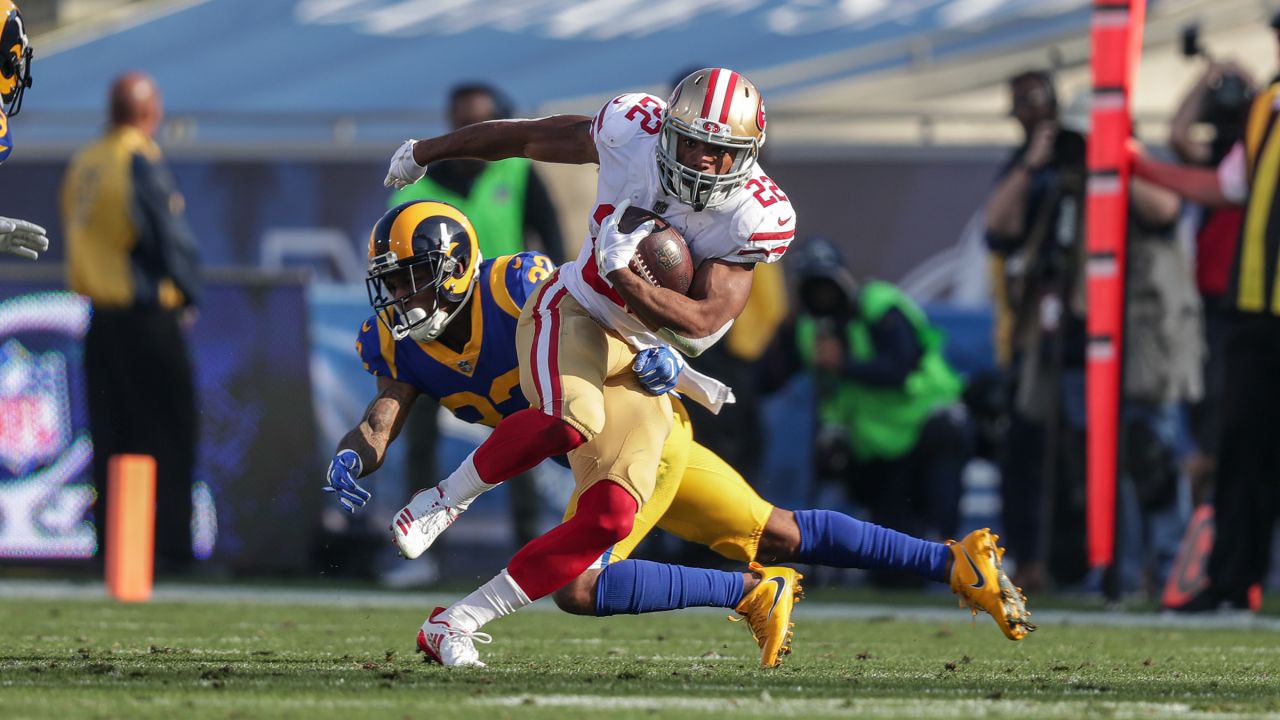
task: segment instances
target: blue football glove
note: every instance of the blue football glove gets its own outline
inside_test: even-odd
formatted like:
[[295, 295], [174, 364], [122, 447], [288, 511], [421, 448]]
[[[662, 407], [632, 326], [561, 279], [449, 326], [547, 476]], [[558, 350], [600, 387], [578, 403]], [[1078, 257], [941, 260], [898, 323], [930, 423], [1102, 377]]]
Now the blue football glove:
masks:
[[685, 362], [681, 356], [669, 347], [664, 346], [657, 348], [648, 348], [638, 353], [633, 365], [633, 370], [646, 391], [656, 396], [663, 395], [675, 389], [680, 374], [684, 367]]
[[324, 492], [336, 494], [339, 501], [349, 513], [354, 513], [356, 508], [363, 507], [372, 495], [355, 482], [362, 472], [362, 461], [354, 450], [344, 449], [338, 452], [332, 460], [327, 472], [328, 486], [322, 488]]

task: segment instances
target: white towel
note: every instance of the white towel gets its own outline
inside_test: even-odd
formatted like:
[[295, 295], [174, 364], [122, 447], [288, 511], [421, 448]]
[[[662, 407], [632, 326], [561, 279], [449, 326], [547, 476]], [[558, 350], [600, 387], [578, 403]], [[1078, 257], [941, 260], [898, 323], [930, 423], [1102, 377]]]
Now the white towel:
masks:
[[717, 415], [724, 404], [736, 402], [731, 388], [727, 385], [686, 365], [679, 377], [676, 391], [692, 399], [713, 413]]

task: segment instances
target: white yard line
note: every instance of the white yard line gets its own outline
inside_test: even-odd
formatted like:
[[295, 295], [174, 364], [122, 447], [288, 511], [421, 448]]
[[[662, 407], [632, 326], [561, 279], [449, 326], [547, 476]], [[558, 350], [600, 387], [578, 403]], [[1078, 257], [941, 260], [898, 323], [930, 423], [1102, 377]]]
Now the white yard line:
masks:
[[[387, 608], [427, 608], [453, 603], [462, 593], [412, 593], [375, 590], [346, 590], [326, 588], [302, 588], [238, 585], [214, 586], [160, 583], [155, 588], [152, 599], [157, 602], [293, 605]], [[1170, 614], [1067, 610], [1033, 610], [1033, 620], [1044, 629], [1075, 625], [1201, 629], [1239, 629], [1280, 631], [1280, 616], [1257, 617], [1244, 613], [1226, 615], [1178, 616]], [[878, 619], [936, 623], [968, 622], [968, 613], [953, 606], [951, 599], [938, 596], [940, 607], [907, 607], [879, 604], [818, 602], [806, 601], [796, 606], [796, 619]], [[97, 600], [105, 597], [104, 583], [45, 580], [1, 580], [0, 600]], [[553, 612], [557, 608], [545, 599], [533, 605], [531, 610]], [[700, 608], [687, 611], [722, 613], [723, 609]], [[979, 617], [977, 622], [988, 623], [990, 619]]]
[[1262, 714], [1242, 714], [1193, 710], [1186, 704], [1105, 701], [1082, 697], [1077, 701], [1040, 702], [1017, 699], [983, 700], [951, 698], [925, 699], [866, 698], [813, 699], [773, 697], [763, 693], [754, 697], [718, 698], [693, 698], [673, 696], [612, 696], [555, 694], [544, 695], [532, 694], [477, 698], [464, 701], [467, 705], [501, 707], [587, 709], [602, 711], [677, 711], [683, 716], [690, 714], [731, 714], [736, 716], [805, 717], [839, 716], [866, 719], [911, 717], [946, 718], [1009, 718], [1024, 719], [1080, 718], [1085, 710], [1091, 715], [1121, 720], [1132, 718], [1176, 718], [1185, 720], [1275, 717]]

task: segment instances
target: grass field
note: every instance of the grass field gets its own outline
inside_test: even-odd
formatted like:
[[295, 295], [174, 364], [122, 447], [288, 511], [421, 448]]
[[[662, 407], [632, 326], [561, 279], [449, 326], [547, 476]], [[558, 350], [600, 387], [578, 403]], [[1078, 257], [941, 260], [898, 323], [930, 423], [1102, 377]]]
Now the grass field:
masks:
[[450, 670], [426, 664], [413, 651], [413, 637], [424, 613], [415, 609], [231, 603], [159, 603], [125, 606], [94, 600], [8, 600], [0, 601], [0, 718], [254, 718], [258, 717], [485, 718], [734, 718], [759, 716], [893, 718], [1173, 718], [1280, 717], [1280, 633], [1273, 631], [1097, 627], [1075, 624], [1046, 626], [1022, 643], [1007, 642], [985, 616], [974, 627], [959, 609], [953, 622], [798, 618], [795, 654], [781, 669], [761, 672], [747, 629], [709, 611], [608, 619], [574, 618], [537, 608], [490, 625], [495, 642], [481, 647], [488, 669]]

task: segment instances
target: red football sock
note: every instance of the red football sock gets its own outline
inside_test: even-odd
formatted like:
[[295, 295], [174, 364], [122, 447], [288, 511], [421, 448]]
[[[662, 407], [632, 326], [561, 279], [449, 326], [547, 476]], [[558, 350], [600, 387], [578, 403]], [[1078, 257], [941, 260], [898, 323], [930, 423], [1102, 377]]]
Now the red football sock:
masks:
[[535, 409], [529, 408], [508, 416], [497, 425], [492, 433], [475, 451], [474, 464], [480, 479], [489, 484], [497, 484], [529, 470], [549, 457], [569, 452], [584, 443], [585, 439], [579, 431], [564, 421]]
[[551, 594], [577, 577], [607, 549], [630, 534], [638, 507], [636, 500], [620, 485], [608, 479], [595, 484], [579, 497], [576, 513], [573, 517], [527, 544], [513, 557], [507, 568], [509, 575], [532, 600]]

